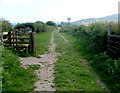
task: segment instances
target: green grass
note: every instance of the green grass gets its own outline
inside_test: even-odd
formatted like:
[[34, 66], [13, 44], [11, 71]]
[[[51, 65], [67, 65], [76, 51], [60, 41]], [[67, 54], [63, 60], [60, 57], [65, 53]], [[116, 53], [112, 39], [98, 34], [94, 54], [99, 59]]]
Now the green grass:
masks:
[[34, 82], [38, 80], [36, 75], [35, 74], [33, 69], [25, 69], [20, 66], [20, 62], [17, 55], [15, 55], [12, 51], [5, 49], [4, 48], [2, 57], [3, 65], [3, 69], [4, 67], [3, 74], [3, 81], [2, 79], [3, 85], [3, 91], [31, 91], [35, 88], [34, 86]]
[[29, 68], [35, 70], [40, 69], [40, 65], [30, 65]]
[[2, 46], [0, 46], [0, 92], [2, 92], [2, 68], [3, 70], [2, 65]]
[[44, 33], [37, 33], [36, 36], [36, 48], [37, 54], [36, 52], [37, 55], [44, 54], [47, 50], [48, 52], [49, 42], [51, 38], [51, 33], [52, 31]]
[[77, 40], [71, 36], [69, 35], [64, 34], [64, 36], [68, 39], [69, 43], [70, 44], [66, 44], [62, 38], [61, 40], [61, 38], [56, 32], [55, 35], [55, 41], [57, 45], [56, 51], [61, 53], [64, 52], [66, 53], [61, 54], [58, 58], [58, 60], [56, 64], [55, 65], [55, 80], [56, 86], [58, 91], [104, 91], [104, 89], [101, 89], [99, 85], [96, 82], [95, 76], [93, 75], [91, 70], [86, 69], [84, 64], [79, 60], [80, 58], [79, 54], [78, 53], [75, 48], [74, 44]]

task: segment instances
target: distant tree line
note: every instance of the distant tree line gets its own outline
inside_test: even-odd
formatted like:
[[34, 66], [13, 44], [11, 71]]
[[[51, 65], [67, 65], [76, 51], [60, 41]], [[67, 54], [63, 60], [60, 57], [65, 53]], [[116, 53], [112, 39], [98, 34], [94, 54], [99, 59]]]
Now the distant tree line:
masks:
[[0, 30], [1, 28], [3, 32], [7, 32], [12, 30], [13, 29], [23, 29], [28, 27], [31, 28], [32, 31], [35, 32], [39, 33], [44, 32], [46, 32], [53, 27], [56, 27], [56, 25], [53, 21], [49, 21], [45, 23], [41, 21], [37, 21], [33, 23], [31, 22], [23, 23], [19, 23], [13, 27], [12, 28], [12, 24], [8, 21], [4, 19], [0, 19]]
[[55, 28], [56, 24], [54, 22], [50, 21], [49, 21], [45, 23], [41, 21], [37, 21], [33, 23], [27, 22], [29, 23], [25, 23], [19, 24], [19, 23], [13, 28], [15, 29], [26, 28], [27, 27], [31, 28], [33, 32], [41, 33], [42, 32], [47, 32], [49, 28], [49, 26], [54, 26]]

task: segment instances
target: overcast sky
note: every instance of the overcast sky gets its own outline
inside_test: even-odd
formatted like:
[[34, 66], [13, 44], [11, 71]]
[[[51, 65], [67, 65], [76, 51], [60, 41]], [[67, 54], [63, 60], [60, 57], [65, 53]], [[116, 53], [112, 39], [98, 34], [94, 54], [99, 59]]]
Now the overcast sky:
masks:
[[55, 22], [56, 21], [67, 21], [67, 17], [71, 17], [71, 21], [75, 21], [87, 18], [94, 18], [103, 17], [108, 15], [117, 14], [118, 12], [118, 1], [120, 0], [0, 0], [0, 17], [2, 17], [5, 19], [10, 21], [11, 22], [34, 22], [39, 20], [45, 22], [51, 20]]

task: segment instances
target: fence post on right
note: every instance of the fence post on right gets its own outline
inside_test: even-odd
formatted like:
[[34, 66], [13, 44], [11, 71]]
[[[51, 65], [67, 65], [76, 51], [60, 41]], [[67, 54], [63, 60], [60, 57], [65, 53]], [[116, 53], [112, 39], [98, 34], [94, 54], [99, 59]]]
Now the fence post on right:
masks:
[[108, 35], [111, 35], [111, 25], [108, 25]]

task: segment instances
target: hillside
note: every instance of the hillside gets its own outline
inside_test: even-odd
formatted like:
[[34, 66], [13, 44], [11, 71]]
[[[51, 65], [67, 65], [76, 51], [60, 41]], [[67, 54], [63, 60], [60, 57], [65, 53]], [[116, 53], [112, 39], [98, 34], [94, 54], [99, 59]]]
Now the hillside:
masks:
[[88, 25], [92, 23], [101, 22], [99, 23], [104, 22], [110, 22], [111, 21], [116, 22], [118, 19], [118, 14], [114, 14], [114, 15], [107, 16], [99, 18], [92, 18], [84, 19], [70, 23], [73, 25]]

